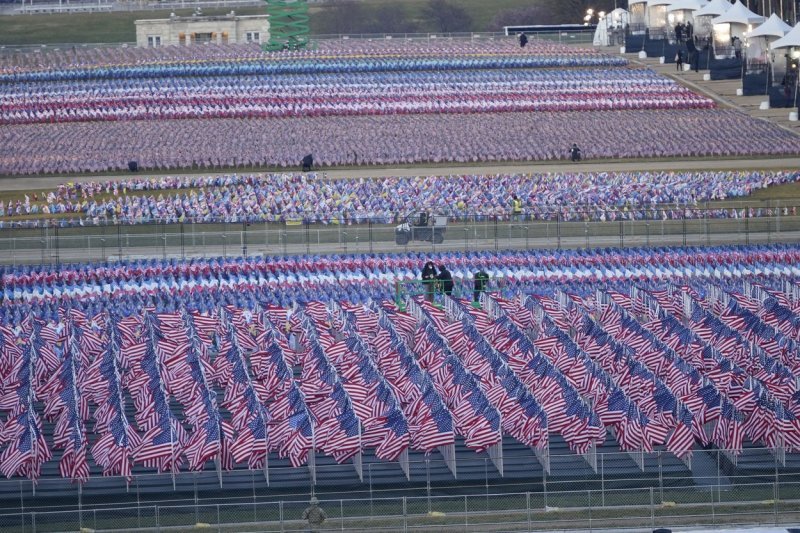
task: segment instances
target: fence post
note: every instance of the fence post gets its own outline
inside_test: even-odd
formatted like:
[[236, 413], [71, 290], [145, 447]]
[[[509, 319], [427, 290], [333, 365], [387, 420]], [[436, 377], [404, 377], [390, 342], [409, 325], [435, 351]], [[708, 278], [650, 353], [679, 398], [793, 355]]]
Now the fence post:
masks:
[[[121, 224], [117, 224], [116, 229], [117, 227], [117, 231], [118, 253], [118, 260], [122, 261], [122, 252], [121, 231]], [[57, 247], [58, 245], [58, 238], [57, 240]]]
[[371, 467], [372, 463], [368, 463], [368, 480], [369, 484], [370, 504], [370, 518], [374, 517], [373, 504], [373, 489], [372, 482]]
[[31, 518], [32, 532], [35, 533], [36, 533], [36, 513], [34, 512], [31, 513]]
[[162, 257], [165, 261], [167, 255], [166, 248], [167, 250], [166, 243], [167, 238], [166, 233], [166, 223], [162, 223], [161, 225], [162, 235]]
[[407, 530], [407, 500], [406, 496], [402, 496], [402, 503], [403, 525], [403, 531], [406, 532]]
[[745, 226], [746, 244], [748, 245], [750, 244], [750, 240], [749, 219], [750, 221], [749, 207], [745, 207], [744, 212], [745, 210]]
[[[306, 252], [309, 256], [310, 254], [310, 222], [307, 220], [304, 221], [305, 230]], [[371, 233], [371, 220], [370, 222], [370, 235]]]
[[284, 529], [284, 515], [283, 504], [283, 500], [279, 500], [279, 515], [280, 529], [281, 533], [283, 533]]
[[40, 229], [40, 245], [41, 259], [40, 264], [45, 265], [45, 260], [47, 245], [47, 238], [46, 229], [43, 225]]
[[344, 500], [340, 499], [340, 517], [341, 527], [341, 531], [345, 531], [344, 524], [344, 518], [343, 505], [343, 501]]
[[527, 530], [530, 531], [531, 529], [531, 513], [530, 496], [530, 492], [526, 492], [526, 503], [527, 525]]
[[653, 486], [649, 487], [650, 504], [651, 522], [651, 527], [655, 528], [654, 506], [654, 501]]
[[620, 219], [619, 224], [619, 238], [620, 248], [624, 248], [624, 219]]
[[180, 236], [181, 258], [185, 260], [185, 229], [184, 224], [182, 221], [180, 224]]
[[428, 509], [428, 513], [432, 512], [431, 501], [431, 493], [430, 474], [430, 470], [429, 466], [430, 460], [427, 456], [426, 459], [426, 487], [427, 495]]
[[557, 214], [556, 221], [557, 244], [557, 248], [561, 250], [561, 229], [560, 224], [561, 218], [560, 207], [559, 207], [556, 214]]
[[546, 511], [548, 506], [547, 489], [547, 473], [545, 469], [543, 469], [543, 502], [545, 511]]
[[160, 519], [159, 506], [155, 504], [154, 509], [155, 507], [155, 514], [156, 528], [160, 533]]
[[600, 466], [601, 488], [601, 506], [605, 508], [605, 491], [604, 468], [604, 453], [600, 453]]
[[368, 222], [369, 247], [369, 253], [372, 254], [373, 252], [373, 220], [370, 218]]
[[247, 229], [248, 223], [245, 221], [243, 221], [242, 224], [241, 242], [242, 252], [242, 256], [246, 258], [247, 256]]
[[584, 223], [585, 243], [585, 248], [588, 249], [590, 248], [589, 238], [588, 231], [588, 222], [586, 219]]
[[220, 510], [220, 505], [218, 504], [216, 505], [217, 517], [217, 529], [218, 533], [221, 531], [221, 527]]
[[774, 482], [773, 486], [774, 502], [773, 508], [774, 506], [774, 514], [775, 526], [777, 527], [779, 523], [778, 510], [779, 497], [778, 490], [778, 484]]
[[590, 533], [592, 530], [592, 503], [591, 490], [587, 490], [588, 507], [589, 513], [589, 527]]
[[55, 245], [55, 256], [56, 266], [60, 266], [60, 251], [59, 228], [57, 222], [54, 227]]
[[468, 530], [468, 497], [465, 493], [464, 498], [464, 519], [465, 531]]
[[711, 502], [712, 518], [712, 522], [715, 527], [716, 525], [716, 521], [715, 504], [714, 493], [714, 489], [715, 488], [711, 487], [710, 496], [711, 494]]
[[682, 210], [682, 220], [683, 246], [685, 247], [687, 244], [687, 227], [686, 214], [686, 210], [684, 207]]
[[649, 247], [650, 247], [650, 221], [646, 222], [646, 246]]
[[658, 465], [659, 471], [659, 487], [660, 501], [662, 502], [664, 501], [663, 488], [663, 469], [662, 452], [657, 450]]

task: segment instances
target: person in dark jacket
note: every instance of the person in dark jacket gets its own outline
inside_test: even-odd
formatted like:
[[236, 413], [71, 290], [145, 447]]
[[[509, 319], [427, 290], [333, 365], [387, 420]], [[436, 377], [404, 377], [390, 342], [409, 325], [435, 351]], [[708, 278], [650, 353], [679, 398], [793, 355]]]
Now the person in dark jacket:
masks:
[[444, 265], [439, 265], [439, 271], [438, 278], [442, 292], [447, 295], [451, 295], [453, 291], [454, 285], [452, 275], [449, 271]]
[[581, 151], [579, 147], [578, 147], [576, 143], [573, 143], [572, 147], [570, 149], [570, 157], [571, 161], [575, 162], [581, 160]]
[[483, 270], [481, 270], [474, 275], [474, 283], [473, 302], [479, 302], [481, 293], [485, 292], [487, 283], [488, 285], [489, 275]]
[[424, 266], [421, 275], [421, 277], [425, 291], [426, 297], [430, 303], [434, 301], [435, 286], [437, 279], [437, 272], [434, 264], [430, 261], [427, 261]]

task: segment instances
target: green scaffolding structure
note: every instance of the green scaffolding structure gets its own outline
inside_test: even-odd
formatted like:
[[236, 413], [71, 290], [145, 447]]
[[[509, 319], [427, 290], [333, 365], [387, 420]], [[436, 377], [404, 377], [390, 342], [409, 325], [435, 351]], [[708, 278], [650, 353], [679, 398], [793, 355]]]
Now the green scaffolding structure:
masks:
[[270, 39], [264, 46], [264, 50], [292, 50], [305, 48], [309, 41], [309, 25], [308, 6], [306, 0], [266, 0], [270, 26]]

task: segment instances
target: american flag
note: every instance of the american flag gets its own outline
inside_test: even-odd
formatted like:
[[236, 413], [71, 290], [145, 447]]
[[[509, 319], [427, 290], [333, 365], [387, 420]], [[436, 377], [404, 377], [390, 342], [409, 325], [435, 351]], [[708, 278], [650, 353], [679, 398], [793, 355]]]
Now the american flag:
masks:
[[[406, 403], [403, 409], [409, 425], [410, 443], [413, 448], [422, 450], [428, 453], [441, 446], [453, 445], [454, 439], [452, 416], [434, 387], [429, 375], [420, 368], [414, 355], [408, 348], [406, 342], [410, 337], [408, 329], [405, 337], [399, 331], [410, 324], [409, 315], [404, 315], [383, 309], [379, 309], [379, 333], [376, 341], [384, 334], [386, 342], [381, 350], [376, 343], [375, 357], [380, 368], [394, 379], [393, 387], [405, 392]], [[399, 320], [401, 327], [397, 327], [394, 320]]]
[[91, 449], [92, 455], [96, 463], [102, 467], [104, 475], [120, 475], [130, 478], [133, 458], [132, 450], [139, 445], [140, 439], [134, 428], [130, 424], [125, 413], [125, 401], [123, 393], [120, 346], [122, 341], [117, 324], [119, 319], [111, 314], [107, 319], [105, 329], [105, 347], [100, 356], [92, 362], [84, 382], [84, 389], [97, 407], [94, 413], [96, 424], [96, 431], [100, 436]]
[[159, 327], [159, 322], [154, 313], [146, 311], [143, 319], [145, 351], [141, 358], [134, 366], [134, 377], [128, 384], [137, 409], [137, 420], [144, 433], [140, 442], [133, 452], [134, 461], [149, 467], [156, 467], [160, 472], [169, 471], [174, 472], [178, 471], [183, 460], [183, 447], [188, 438], [181, 423], [171, 411], [163, 375], [162, 366], [156, 353], [156, 343], [164, 338]]
[[22, 475], [36, 481], [40, 474], [42, 464], [50, 460], [51, 454], [41, 430], [41, 422], [35, 408], [35, 402], [39, 399], [36, 390], [36, 367], [44, 362], [37, 357], [30, 338], [30, 327], [33, 321], [27, 320], [27, 330], [21, 327], [18, 336], [9, 331], [4, 334], [4, 346], [3, 355], [8, 358], [4, 366], [7, 370], [4, 376], [5, 391], [0, 400], [0, 407], [9, 411], [8, 417], [0, 428], [0, 443], [8, 445], [0, 457], [0, 471], [8, 477]]
[[[362, 452], [361, 422], [355, 413], [352, 399], [340, 382], [335, 368], [327, 356], [319, 339], [322, 337], [314, 324], [314, 320], [320, 320], [322, 315], [320, 311], [313, 321], [307, 314], [301, 322], [307, 344], [304, 355], [302, 388], [308, 406], [315, 419], [314, 434], [315, 440], [314, 445], [323, 452], [333, 456], [340, 463]], [[325, 332], [325, 337], [331, 336]]]
[[63, 477], [82, 483], [89, 479], [89, 469], [86, 456], [87, 449], [85, 421], [89, 416], [88, 402], [83, 393], [84, 369], [81, 354], [81, 328], [74, 323], [67, 323], [68, 338], [63, 348], [60, 368], [43, 387], [49, 393], [45, 403], [45, 416], [51, 419], [57, 419], [53, 434], [55, 447], [65, 449], [58, 467]]

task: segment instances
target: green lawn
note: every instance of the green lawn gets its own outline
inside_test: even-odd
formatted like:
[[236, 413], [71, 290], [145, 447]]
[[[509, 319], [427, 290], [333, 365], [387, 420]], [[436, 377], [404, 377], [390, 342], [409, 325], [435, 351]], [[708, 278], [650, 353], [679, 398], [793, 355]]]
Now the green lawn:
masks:
[[[20, 15], [0, 17], [0, 45], [46, 44], [53, 43], [107, 43], [132, 42], [136, 41], [134, 21], [138, 19], [161, 18], [169, 17], [171, 10], [101, 13], [87, 13]], [[244, 14], [264, 13], [264, 8], [258, 7], [236, 8], [237, 13]], [[204, 9], [204, 15], [219, 15], [227, 13], [231, 9]], [[173, 11], [179, 15], [192, 15], [192, 9]]]
[[[172, 11], [179, 15], [191, 15], [192, 9], [183, 10], [166, 10], [94, 13], [49, 14], [6, 16], [0, 17], [0, 45], [48, 44], [57, 43], [111, 43], [135, 41], [134, 20], [152, 18], [167, 18]], [[464, 7], [473, 19], [473, 31], [486, 31], [494, 15], [500, 10], [530, 5], [527, 0], [461, 0], [457, 3]], [[408, 18], [419, 23], [419, 31], [436, 31], [425, 19], [423, 12], [428, 0], [407, 0], [403, 2]], [[310, 9], [312, 33], [320, 28], [329, 6], [312, 4]], [[363, 0], [366, 9], [373, 13], [383, 5], [397, 0]], [[235, 7], [236, 12], [242, 14], [265, 13], [265, 7]], [[229, 9], [203, 9], [206, 16], [228, 13]]]

